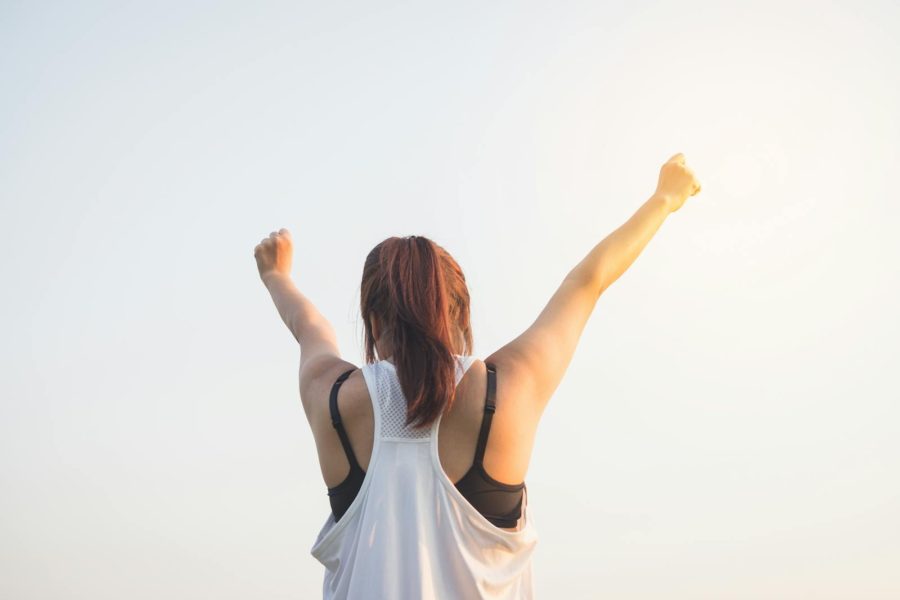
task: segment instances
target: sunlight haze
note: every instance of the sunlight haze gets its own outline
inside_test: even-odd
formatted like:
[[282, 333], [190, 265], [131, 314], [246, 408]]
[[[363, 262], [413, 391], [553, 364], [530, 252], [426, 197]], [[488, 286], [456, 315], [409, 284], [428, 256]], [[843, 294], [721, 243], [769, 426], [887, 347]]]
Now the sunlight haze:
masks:
[[252, 249], [269, 232], [289, 228], [294, 241], [293, 280], [333, 324], [345, 359], [362, 365], [364, 325], [359, 317], [359, 286], [366, 253], [389, 236], [426, 235], [456, 257], [470, 286], [476, 357], [486, 357], [530, 326], [571, 268], [651, 197], [663, 161], [682, 151], [703, 187], [663, 224], [636, 262], [600, 297], [569, 368], [542, 417], [526, 481], [539, 540], [533, 560], [536, 597], [575, 599], [887, 599], [900, 597], [900, 459], [898, 168], [900, 149], [900, 10], [896, 2], [761, 2], [737, 4], [690, 0], [681, 2], [305, 3], [6, 3], [0, 10], [0, 154], [0, 272], [4, 281], [0, 392], [0, 598], [30, 599], [320, 598], [323, 570], [308, 551], [331, 509], [298, 392], [299, 349], [257, 275]]

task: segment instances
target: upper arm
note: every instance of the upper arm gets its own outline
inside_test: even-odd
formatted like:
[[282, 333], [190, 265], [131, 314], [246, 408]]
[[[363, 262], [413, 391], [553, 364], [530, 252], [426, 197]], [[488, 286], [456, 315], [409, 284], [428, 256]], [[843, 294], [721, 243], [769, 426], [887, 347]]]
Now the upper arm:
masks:
[[520, 335], [485, 359], [484, 362], [497, 364], [498, 375], [503, 371], [507, 382], [515, 382], [518, 396], [534, 408], [539, 417], [559, 384], [570, 362], [582, 332], [599, 297], [599, 292], [591, 283], [567, 276], [534, 322]]
[[300, 372], [300, 391], [301, 401], [309, 424], [314, 428], [320, 423], [330, 421], [330, 412], [328, 404], [332, 387], [340, 375], [344, 372], [358, 367], [334, 355], [321, 355], [301, 365]]
[[333, 329], [326, 320], [322, 319], [316, 326], [307, 328], [300, 340], [299, 388], [301, 399], [308, 421], [312, 424], [329, 411], [327, 404], [331, 387], [338, 376], [343, 372], [356, 366], [341, 358]]

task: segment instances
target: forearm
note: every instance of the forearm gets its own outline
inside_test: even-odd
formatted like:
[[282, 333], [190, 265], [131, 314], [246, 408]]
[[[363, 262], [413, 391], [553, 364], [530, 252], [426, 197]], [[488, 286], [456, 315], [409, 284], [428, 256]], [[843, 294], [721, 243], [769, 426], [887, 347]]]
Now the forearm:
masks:
[[300, 292], [289, 276], [277, 274], [272, 274], [265, 277], [264, 282], [283, 321], [300, 344], [306, 331], [326, 321], [324, 317], [310, 300]]
[[621, 226], [596, 245], [582, 261], [567, 276], [586, 282], [594, 287], [599, 295], [604, 291], [624, 273], [636, 259], [670, 213], [667, 197], [654, 194]]

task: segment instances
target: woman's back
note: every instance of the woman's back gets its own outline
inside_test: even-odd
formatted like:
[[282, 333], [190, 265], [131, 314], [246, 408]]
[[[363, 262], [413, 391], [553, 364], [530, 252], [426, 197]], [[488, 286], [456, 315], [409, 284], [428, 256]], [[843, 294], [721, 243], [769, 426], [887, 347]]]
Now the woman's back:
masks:
[[[496, 407], [490, 425], [483, 461], [485, 471], [497, 481], [510, 484], [522, 483], [526, 477], [539, 417], [533, 407], [536, 403], [524, 404], [525, 395], [506, 370], [491, 363], [497, 372], [494, 396]], [[471, 362], [458, 384], [456, 397], [449, 411], [442, 417], [439, 427], [438, 451], [442, 468], [451, 482], [459, 482], [472, 466], [479, 434], [483, 423], [488, 381], [487, 368], [484, 361], [471, 356]], [[340, 387], [337, 398], [340, 416], [359, 466], [366, 472], [370, 461], [374, 438], [374, 415], [371, 396], [361, 370], [354, 370]], [[323, 421], [314, 428], [323, 477], [327, 487], [333, 488], [345, 481], [351, 468], [330, 421]], [[378, 361], [387, 367], [394, 368], [389, 361]], [[319, 402], [327, 402], [327, 397], [320, 397]]]
[[[505, 598], [531, 598], [531, 557], [537, 538], [525, 491], [520, 517], [513, 528], [502, 529], [484, 517], [454, 485], [471, 466], [475, 443], [465, 452], [453, 452], [454, 444], [473, 436], [464, 426], [474, 401], [469, 398], [479, 371], [468, 368], [474, 363], [484, 370], [485, 364], [469, 356], [460, 356], [457, 374], [459, 401], [448, 413], [422, 430], [402, 424], [407, 402], [398, 389], [394, 366], [384, 360], [365, 365], [352, 375], [361, 375], [366, 393], [354, 392], [339, 401], [340, 421], [347, 421], [346, 430], [357, 461], [366, 473], [360, 488], [339, 521], [330, 513], [310, 552], [327, 568], [323, 590], [325, 598], [367, 597], [418, 598], [464, 597]], [[453, 470], [467, 452], [469, 464], [460, 468], [459, 478], [445, 470], [444, 462]], [[514, 439], [505, 424], [497, 438], [504, 444]], [[337, 485], [350, 469], [347, 459], [342, 472], [326, 483]], [[366, 411], [358, 394], [368, 400], [372, 417], [366, 429]], [[371, 431], [372, 448], [364, 448], [365, 432]], [[495, 418], [500, 415], [500, 400], [491, 393], [497, 405]], [[486, 389], [481, 389], [482, 416]], [[487, 439], [493, 439], [495, 431], [492, 425]], [[463, 384], [468, 373], [477, 375]], [[480, 417], [474, 438], [481, 431]], [[341, 448], [338, 456], [346, 456]]]

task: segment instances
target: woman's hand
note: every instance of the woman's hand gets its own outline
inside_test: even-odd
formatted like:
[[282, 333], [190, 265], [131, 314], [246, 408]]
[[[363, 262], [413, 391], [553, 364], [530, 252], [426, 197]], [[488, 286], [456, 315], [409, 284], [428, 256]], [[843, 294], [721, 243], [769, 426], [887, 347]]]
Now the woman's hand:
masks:
[[269, 237], [265, 238], [255, 247], [254, 252], [260, 277], [265, 285], [269, 277], [282, 275], [289, 278], [292, 265], [292, 255], [293, 251], [291, 234], [287, 229], [283, 228], [276, 232], [272, 232]]
[[671, 157], [661, 168], [657, 187], [655, 195], [665, 198], [670, 212], [675, 212], [683, 205], [687, 197], [695, 195], [700, 191], [701, 187], [692, 170], [685, 165], [685, 159], [683, 154], [679, 153]]

